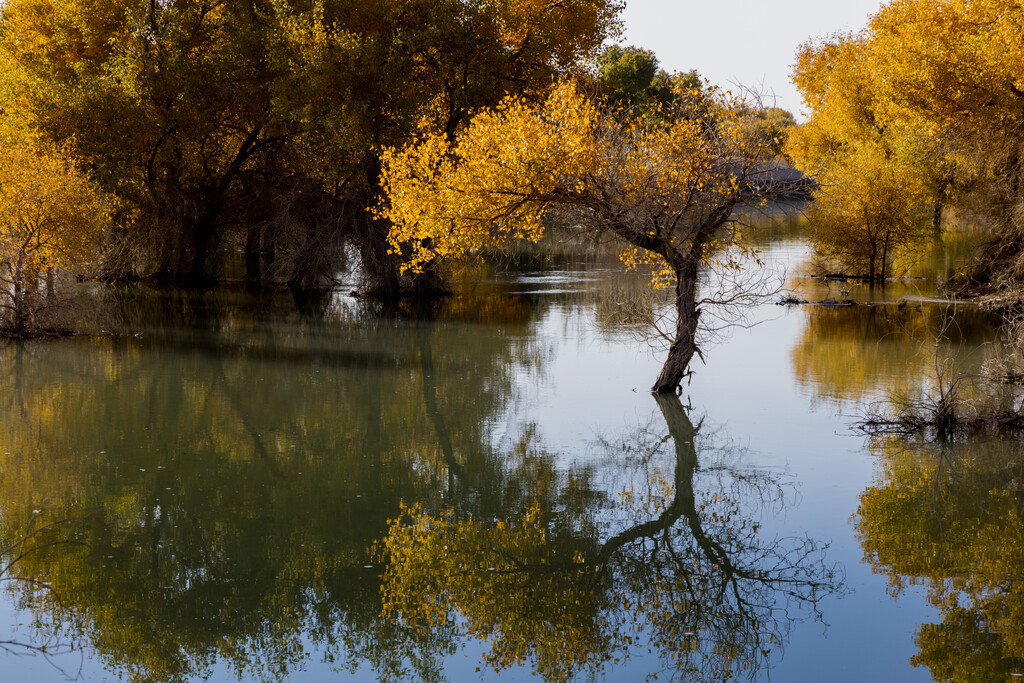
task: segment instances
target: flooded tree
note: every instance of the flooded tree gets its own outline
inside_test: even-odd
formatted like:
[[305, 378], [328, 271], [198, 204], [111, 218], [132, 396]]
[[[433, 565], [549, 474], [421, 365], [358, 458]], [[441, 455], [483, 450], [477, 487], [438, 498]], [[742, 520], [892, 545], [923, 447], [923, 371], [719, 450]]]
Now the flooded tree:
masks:
[[23, 336], [47, 326], [39, 315], [67, 303], [67, 299], [57, 294], [55, 280], [59, 276], [80, 274], [99, 257], [104, 232], [108, 227], [113, 203], [85, 174], [81, 173], [63, 150], [49, 146], [26, 133], [14, 139], [0, 130], [0, 312], [0, 335]]
[[792, 132], [786, 150], [801, 169], [815, 178], [818, 185], [810, 211], [813, 244], [825, 275], [836, 273], [882, 283], [896, 272], [899, 262], [906, 262], [932, 235], [928, 221], [928, 202], [933, 196], [930, 176], [939, 172], [925, 162], [921, 151], [927, 143], [912, 129], [888, 124], [876, 95], [876, 75], [863, 65], [870, 47], [862, 37], [840, 36], [821, 44], [806, 44], [799, 52], [794, 77], [813, 113], [809, 121]]
[[[811, 112], [809, 120], [795, 135], [801, 139], [792, 154], [808, 172], [823, 170], [825, 182], [836, 185], [836, 196], [825, 199], [837, 207], [844, 203], [843, 184], [852, 187], [845, 225], [855, 232], [863, 229], [853, 210], [856, 205], [882, 218], [878, 210], [887, 204], [898, 228], [915, 213], [919, 228], [931, 227], [933, 235], [941, 235], [944, 211], [953, 207], [987, 230], [980, 254], [950, 284], [973, 294], [1002, 294], [1010, 301], [1019, 301], [1024, 272], [1021, 211], [1024, 167], [1021, 163], [1022, 137], [1018, 122], [1024, 110], [1019, 65], [1024, 48], [1020, 27], [1024, 12], [1019, 4], [1006, 0], [971, 2], [940, 0], [911, 0], [885, 3], [859, 35], [841, 35], [805, 45], [799, 53], [794, 78]], [[864, 190], [870, 183], [877, 183], [877, 198]], [[883, 174], [872, 158], [883, 160], [888, 170]]]
[[342, 0], [314, 3], [182, 0], [160, 3], [13, 0], [3, 5], [0, 38], [4, 107], [17, 108], [53, 143], [69, 146], [75, 164], [89, 169], [104, 188], [124, 202], [115, 229], [108, 237], [105, 267], [108, 277], [155, 276], [179, 285], [207, 285], [222, 273], [223, 260], [234, 250], [245, 252], [249, 277], [289, 282], [298, 289], [330, 285], [348, 246], [359, 254], [367, 290], [390, 296], [399, 294], [399, 261], [387, 252], [389, 225], [367, 211], [379, 196], [380, 153], [385, 146], [404, 143], [421, 127], [452, 136], [472, 113], [512, 93], [533, 96], [549, 87], [553, 78], [578, 68], [616, 28], [620, 4], [611, 0], [571, 0], [559, 3], [396, 0], [370, 3]]
[[[742, 268], [730, 230], [736, 208], [759, 204], [779, 189], [770, 179], [765, 144], [742, 134], [739, 102], [721, 93], [691, 93], [684, 78], [677, 81], [673, 107], [664, 111], [665, 122], [657, 125], [633, 116], [623, 120], [601, 109], [569, 83], [559, 86], [542, 106], [511, 98], [497, 109], [478, 115], [453, 146], [447, 136], [430, 136], [420, 143], [390, 152], [386, 158], [385, 185], [389, 202], [381, 213], [396, 226], [391, 234], [392, 250], [405, 256], [407, 269], [415, 271], [441, 257], [456, 257], [517, 240], [538, 241], [551, 217], [595, 237], [611, 235], [624, 245], [623, 259], [629, 267], [644, 263], [654, 269], [654, 285], [674, 287], [675, 323], [668, 356], [652, 390], [657, 393], [677, 392], [694, 355], [701, 354], [697, 340], [703, 307], [722, 302], [701, 297], [701, 268], [712, 267], [727, 271]], [[738, 305], [744, 292], [731, 291], [723, 300]]]

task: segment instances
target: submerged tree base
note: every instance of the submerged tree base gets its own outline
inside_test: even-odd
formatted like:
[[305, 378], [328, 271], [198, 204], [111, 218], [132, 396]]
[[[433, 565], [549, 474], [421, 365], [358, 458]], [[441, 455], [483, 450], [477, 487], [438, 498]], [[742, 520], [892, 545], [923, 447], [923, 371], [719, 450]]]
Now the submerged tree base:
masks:
[[870, 435], [933, 435], [944, 439], [980, 435], [1003, 435], [1024, 433], [1024, 412], [1002, 412], [1001, 413], [981, 414], [967, 417], [959, 416], [944, 416], [934, 413], [906, 414], [894, 416], [871, 415], [855, 424], [855, 428]]
[[81, 336], [85, 334], [68, 328], [47, 328], [39, 329], [35, 328], [25, 329], [16, 329], [6, 326], [0, 326], [0, 339], [15, 340], [26, 340], [44, 338], [63, 338], [75, 336]]
[[[962, 377], [944, 386], [937, 397], [922, 397], [915, 400], [895, 399], [871, 406], [863, 420], [854, 425], [858, 430], [871, 435], [893, 434], [900, 435], [924, 435], [946, 440], [962, 437], [1016, 434], [1024, 432], [1024, 406], [1018, 388], [991, 376], [985, 383], [999, 388], [971, 394], [974, 398], [965, 398], [964, 385], [969, 378]], [[1008, 389], [1009, 393], [998, 394], [1001, 389]]]

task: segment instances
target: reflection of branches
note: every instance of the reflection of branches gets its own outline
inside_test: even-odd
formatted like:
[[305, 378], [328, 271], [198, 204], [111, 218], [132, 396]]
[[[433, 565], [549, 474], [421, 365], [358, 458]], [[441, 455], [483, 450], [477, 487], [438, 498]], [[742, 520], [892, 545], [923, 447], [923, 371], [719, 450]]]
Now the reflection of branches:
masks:
[[[759, 523], [746, 517], [740, 495], [761, 501], [778, 486], [769, 474], [718, 471], [723, 476], [730, 475], [742, 491], [722, 491], [698, 501], [694, 480], [698, 473], [697, 432], [676, 398], [657, 398], [675, 448], [675, 469], [672, 498], [658, 519], [638, 524], [609, 539], [601, 549], [601, 560], [619, 574], [637, 598], [632, 598], [655, 628], [654, 642], [680, 667], [691, 670], [700, 658], [707, 658], [704, 664], [720, 671], [740, 668], [754, 671], [768, 659], [772, 644], [780, 644], [789, 628], [792, 605], [807, 609], [820, 620], [819, 600], [838, 590], [842, 579], [836, 567], [824, 563], [825, 544], [801, 538], [762, 538]], [[681, 520], [689, 536], [675, 526]]]
[[[0, 551], [0, 557], [4, 558], [4, 563], [0, 570], [0, 582], [13, 582], [24, 587], [29, 595], [43, 590], [60, 608], [64, 606], [59, 596], [49, 583], [31, 577], [14, 574], [12, 570], [30, 555], [61, 545], [85, 545], [83, 543], [66, 538], [46, 539], [51, 533], [69, 525], [75, 520], [68, 518], [44, 525], [33, 530]], [[81, 674], [81, 661], [77, 672], [72, 676], [69, 671], [57, 663], [56, 659], [64, 656], [78, 649], [75, 642], [62, 640], [51, 634], [40, 643], [33, 643], [14, 640], [0, 640], [0, 650], [8, 654], [18, 656], [34, 655], [44, 657], [60, 674], [69, 679], [78, 679]]]
[[594, 525], [580, 524], [575, 515], [587, 516], [587, 511], [556, 511], [549, 502], [533, 506], [522, 518], [490, 521], [467, 519], [453, 510], [434, 516], [414, 507], [392, 524], [385, 545], [388, 565], [383, 591], [385, 615], [429, 629], [461, 626], [467, 634], [490, 642], [485, 660], [497, 669], [530, 660], [544, 677], [562, 681], [646, 642], [658, 650], [671, 668], [681, 673], [730, 676], [757, 671], [786, 637], [791, 622], [806, 611], [820, 620], [819, 600], [842, 589], [839, 569], [824, 562], [825, 545], [809, 539], [762, 536], [760, 518], [750, 512], [781, 504], [783, 498], [778, 480], [768, 473], [743, 472], [725, 465], [701, 469], [697, 452], [703, 441], [676, 398], [657, 398], [669, 433], [664, 439], [647, 430], [639, 451], [647, 466], [654, 450], [670, 443], [674, 446], [673, 479], [629, 502], [640, 520], [599, 543]]
[[448, 477], [448, 491], [454, 489], [455, 477], [463, 474], [463, 468], [455, 457], [454, 448], [448, 428], [443, 415], [438, 406], [434, 361], [429, 337], [419, 331], [416, 337], [422, 382], [423, 399], [425, 412], [433, 427], [438, 440]]
[[[254, 451], [276, 477], [283, 478], [287, 476], [282, 469], [268, 451], [258, 430], [251, 419], [249, 413], [245, 408], [240, 396], [233, 388], [224, 371], [223, 363], [216, 363], [214, 373], [214, 384], [218, 383], [222, 386], [224, 395], [228, 400], [228, 404], [235, 411], [244, 430], [251, 438]], [[209, 392], [204, 398], [209, 399]]]
[[[866, 416], [856, 427], [870, 434], [890, 433], [908, 435], [918, 433], [931, 433], [943, 440], [973, 432], [1016, 431], [1024, 430], [1024, 403], [1015, 387], [1008, 387], [982, 374], [972, 374], [963, 369], [963, 336], [957, 320], [955, 304], [949, 304], [934, 330], [925, 321], [921, 327], [925, 332], [919, 337], [908, 331], [909, 336], [923, 348], [931, 349], [931, 364], [930, 389], [924, 388], [913, 394], [892, 396], [887, 400], [869, 407]], [[957, 345], [952, 342], [955, 337], [961, 339]]]

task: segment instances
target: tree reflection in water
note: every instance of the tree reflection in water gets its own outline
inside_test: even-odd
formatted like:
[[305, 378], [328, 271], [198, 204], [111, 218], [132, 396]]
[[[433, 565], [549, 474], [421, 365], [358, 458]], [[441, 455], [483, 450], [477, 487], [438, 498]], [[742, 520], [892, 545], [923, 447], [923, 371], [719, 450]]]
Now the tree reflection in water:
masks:
[[[474, 512], [486, 515], [492, 505], [515, 503], [523, 489], [488, 442], [487, 425], [508, 401], [512, 377], [522, 363], [537, 363], [528, 335], [494, 335], [491, 325], [497, 321], [514, 330], [525, 328], [541, 310], [511, 297], [459, 298], [427, 322], [368, 317], [348, 326], [255, 319], [188, 300], [171, 302], [184, 318], [168, 330], [146, 327], [142, 338], [9, 345], [0, 350], [0, 372], [9, 390], [0, 419], [0, 540], [9, 546], [35, 528], [74, 517], [33, 537], [34, 546], [68, 538], [80, 544], [41, 547], [11, 568], [13, 577], [52, 585], [53, 591], [33, 591], [28, 583], [11, 584], [20, 605], [32, 611], [34, 642], [79, 643], [120, 678], [159, 681], [187, 681], [226, 667], [247, 678], [284, 680], [318, 654], [342, 667], [365, 664], [388, 676], [435, 677], [453, 641], [439, 630], [425, 635], [380, 621], [380, 569], [371, 563], [366, 549], [383, 535], [401, 500], [418, 501], [432, 509], [447, 504], [446, 471], [456, 465], [476, 491], [494, 491], [474, 502]], [[440, 446], [434, 409], [445, 414], [446, 435]], [[431, 656], [409, 663], [406, 651], [421, 651]], [[424, 394], [437, 398], [425, 411]]]
[[[552, 681], [599, 668], [647, 647], [658, 650], [667, 669], [709, 679], [756, 672], [785, 639], [790, 617], [815, 616], [820, 599], [839, 588], [840, 578], [824, 560], [824, 545], [806, 539], [769, 537], [758, 526], [780, 504], [780, 478], [727, 463], [731, 450], [691, 423], [676, 399], [658, 403], [665, 426], [626, 437], [631, 449], [612, 449], [612, 472], [636, 471], [641, 484], [615, 500], [597, 481], [596, 464], [560, 468], [529, 425], [504, 449], [492, 444], [492, 424], [509, 409], [517, 371], [541, 372], [545, 356], [526, 331], [552, 300], [489, 296], [457, 298], [429, 317], [374, 318], [342, 327], [249, 321], [202, 308], [203, 319], [164, 331], [148, 328], [141, 340], [79, 340], [60, 345], [13, 345], [0, 350], [0, 369], [9, 389], [0, 424], [0, 539], [11, 545], [31, 529], [74, 517], [33, 537], [34, 544], [69, 539], [81, 544], [42, 547], [14, 565], [11, 575], [52, 585], [54, 593], [10, 583], [21, 605], [32, 612], [36, 642], [79, 642], [118, 678], [155, 681], [190, 681], [226, 667], [244, 678], [285, 680], [317, 658], [338, 669], [371, 668], [383, 679], [441, 680], [449, 658], [470, 636], [487, 640], [487, 663], [498, 669], [527, 661]], [[495, 321], [518, 334], [494, 334]], [[633, 462], [637, 448], [652, 457]]]
[[863, 493], [855, 524], [867, 559], [890, 579], [890, 592], [897, 598], [911, 585], [924, 585], [930, 602], [942, 615], [942, 623], [921, 625], [915, 638], [920, 651], [910, 662], [917, 666], [927, 666], [935, 680], [960, 682], [999, 681], [1024, 674], [1024, 512], [1024, 446], [1016, 439], [960, 443], [909, 441], [895, 436], [873, 440], [872, 449], [880, 458], [881, 472], [875, 484]]
[[791, 620], [809, 615], [820, 620], [819, 602], [842, 588], [841, 573], [825, 559], [826, 545], [808, 538], [783, 538], [764, 534], [760, 523], [766, 508], [782, 499], [781, 483], [772, 473], [730, 467], [705, 444], [677, 398], [656, 398], [668, 429], [666, 435], [644, 446], [674, 450], [672, 479], [654, 482], [647, 494], [624, 494], [622, 503], [634, 517], [633, 523], [601, 542], [600, 525], [593, 515], [571, 516], [552, 499], [539, 500], [519, 518], [490, 521], [449, 511], [434, 515], [415, 505], [393, 522], [383, 546], [387, 565], [383, 587], [385, 615], [424, 632], [460, 630], [487, 643], [486, 663], [497, 670], [528, 662], [547, 680], [566, 680], [585, 670], [599, 670], [641, 646], [656, 650], [666, 671], [707, 680], [724, 680], [758, 672], [786, 639]]

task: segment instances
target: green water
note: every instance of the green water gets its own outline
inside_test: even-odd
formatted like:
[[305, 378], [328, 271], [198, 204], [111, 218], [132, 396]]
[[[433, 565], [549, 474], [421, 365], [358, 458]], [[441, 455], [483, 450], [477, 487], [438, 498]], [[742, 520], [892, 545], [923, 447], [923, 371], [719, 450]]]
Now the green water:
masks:
[[[384, 308], [338, 293], [322, 315], [299, 315], [287, 297], [255, 297], [233, 288], [197, 297], [141, 290], [110, 291], [103, 296], [103, 319], [128, 335], [15, 343], [0, 347], [6, 409], [0, 418], [0, 531], [7, 546], [36, 530], [27, 545], [14, 547], [0, 620], [12, 655], [0, 657], [3, 680], [59, 680], [68, 673], [90, 680], [465, 680], [521, 678], [637, 680], [649, 675], [678, 680], [1000, 680], [1024, 670], [1020, 598], [1022, 478], [1018, 440], [948, 444], [862, 437], [849, 428], [861, 405], [897, 389], [925, 392], [936, 355], [974, 372], [998, 338], [987, 316], [970, 309], [916, 302], [933, 297], [937, 258], [925, 276], [881, 291], [853, 285], [850, 297], [891, 304], [845, 308], [756, 305], [741, 326], [716, 341], [679, 399], [655, 399], [647, 391], [662, 360], [617, 313], [645, 282], [610, 263], [503, 273], [480, 268], [444, 302]], [[812, 301], [836, 295], [837, 285], [796, 277], [808, 251], [797, 229], [762, 237], [769, 267], [789, 265], [789, 288]]]

